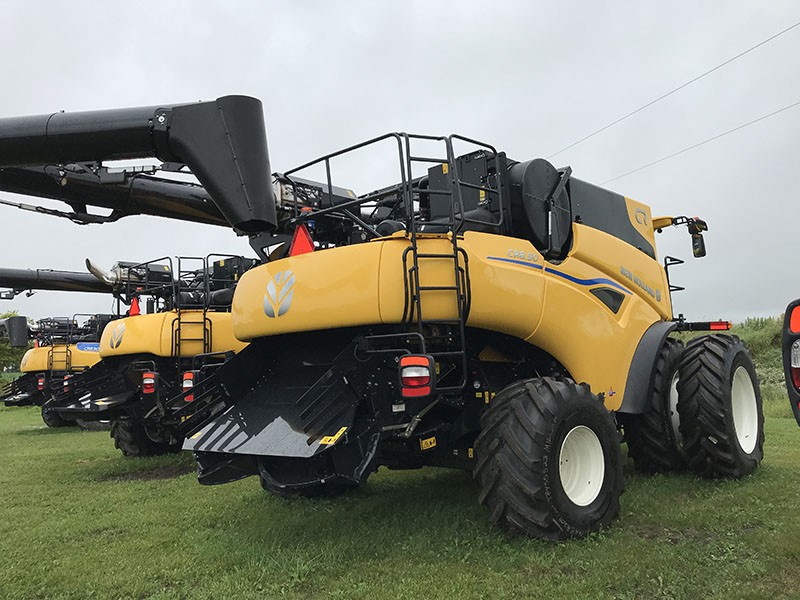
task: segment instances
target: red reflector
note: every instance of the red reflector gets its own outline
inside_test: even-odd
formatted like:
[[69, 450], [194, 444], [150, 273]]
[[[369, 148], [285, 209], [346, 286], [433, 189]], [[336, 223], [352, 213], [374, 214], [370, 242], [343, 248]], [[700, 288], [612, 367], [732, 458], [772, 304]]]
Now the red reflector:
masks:
[[67, 375], [63, 377], [63, 389], [64, 391], [68, 391], [69, 387], [69, 381], [70, 377], [71, 376]]
[[146, 394], [155, 393], [155, 374], [150, 372], [146, 372], [142, 374], [142, 392]]
[[289, 252], [289, 256], [294, 256], [303, 254], [313, 252], [315, 248], [313, 240], [305, 224], [302, 224], [295, 229], [291, 243]]
[[37, 382], [37, 387], [39, 391], [43, 390], [44, 386], [44, 380], [43, 378], [39, 378]]
[[402, 387], [402, 396], [407, 398], [408, 397], [417, 397], [429, 395], [431, 393], [431, 389], [428, 385], [424, 387]]
[[417, 387], [429, 384], [430, 380], [429, 374], [424, 376], [406, 376], [402, 377], [402, 382], [404, 386]]
[[[193, 388], [194, 378], [194, 372], [185, 372], [183, 375], [182, 388], [184, 391], [189, 390]], [[187, 402], [191, 402], [195, 399], [193, 394], [189, 394], [183, 399]]]
[[800, 367], [793, 367], [791, 368], [792, 378], [793, 382], [796, 388], [800, 390]]
[[793, 333], [800, 333], [800, 305], [793, 307], [790, 317], [790, 331]]
[[136, 316], [140, 315], [140, 310], [138, 297], [134, 296], [131, 300], [131, 304], [129, 312], [129, 316]]
[[710, 330], [714, 331], [717, 330], [729, 330], [731, 327], [731, 323], [728, 321], [718, 321], [714, 322], [710, 322], [709, 325]]

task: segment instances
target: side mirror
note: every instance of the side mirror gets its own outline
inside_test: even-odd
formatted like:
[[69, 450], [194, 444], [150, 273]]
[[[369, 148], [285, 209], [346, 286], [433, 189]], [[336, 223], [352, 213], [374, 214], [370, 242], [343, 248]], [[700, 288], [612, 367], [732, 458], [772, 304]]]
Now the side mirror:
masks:
[[692, 240], [692, 244], [693, 254], [695, 258], [700, 258], [706, 256], [706, 252], [704, 240], [701, 232], [709, 230], [706, 222], [696, 217], [688, 220], [688, 227]]
[[704, 239], [701, 233], [692, 234], [692, 244], [693, 256], [697, 258], [706, 257], [706, 250], [705, 246]]

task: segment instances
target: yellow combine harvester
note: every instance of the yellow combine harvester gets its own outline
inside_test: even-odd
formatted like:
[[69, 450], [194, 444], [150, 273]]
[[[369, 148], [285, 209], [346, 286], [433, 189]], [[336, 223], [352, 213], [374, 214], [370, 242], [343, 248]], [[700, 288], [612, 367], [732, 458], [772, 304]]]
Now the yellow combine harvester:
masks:
[[[727, 329], [727, 323], [693, 323], [673, 318], [667, 268], [681, 261], [657, 262], [654, 232], [670, 225], [687, 225], [696, 257], [704, 255], [702, 219], [682, 217], [653, 218], [647, 206], [579, 179], [541, 159], [516, 162], [492, 146], [462, 137], [388, 134], [271, 177], [260, 103], [256, 99], [230, 95], [212, 102], [88, 113], [47, 115], [0, 120], [0, 187], [70, 202], [72, 220], [88, 220], [67, 193], [43, 186], [49, 173], [63, 173], [68, 188], [72, 172], [96, 179], [95, 205], [112, 206], [98, 192], [110, 182], [102, 165], [85, 160], [157, 157], [167, 170], [181, 165], [194, 174], [224, 219], [241, 235], [246, 235], [264, 263], [242, 276], [233, 298], [231, 318], [235, 337], [249, 345], [188, 391], [166, 404], [188, 435], [184, 447], [195, 451], [201, 483], [216, 484], [256, 474], [267, 491], [288, 497], [338, 493], [363, 483], [379, 467], [451, 466], [472, 472], [491, 520], [505, 529], [555, 540], [584, 535], [610, 523], [618, 513], [622, 486], [621, 432], [637, 467], [645, 472], [689, 467], [707, 475], [743, 476], [755, 470], [762, 458], [763, 422], [758, 384], [749, 354], [739, 339], [723, 334], [702, 337], [685, 352], [671, 332], [690, 329]], [[363, 194], [342, 186], [337, 165], [361, 152], [363, 168], [349, 175], [357, 180], [377, 170], [376, 152], [388, 145], [394, 172], [389, 185]]]
[[103, 331], [98, 346], [101, 362], [74, 378], [44, 406], [43, 413], [57, 418], [111, 422], [111, 435], [117, 448], [128, 456], [151, 455], [179, 451], [182, 441], [164, 408], [164, 402], [194, 385], [194, 379], [247, 345], [234, 337], [229, 309], [234, 286], [241, 274], [255, 262], [251, 259], [213, 255], [205, 258], [178, 257], [177, 262], [166, 258], [139, 264], [118, 263], [108, 272], [87, 261], [87, 265], [94, 274], [112, 288], [120, 301], [130, 307], [126, 315], [109, 324]]

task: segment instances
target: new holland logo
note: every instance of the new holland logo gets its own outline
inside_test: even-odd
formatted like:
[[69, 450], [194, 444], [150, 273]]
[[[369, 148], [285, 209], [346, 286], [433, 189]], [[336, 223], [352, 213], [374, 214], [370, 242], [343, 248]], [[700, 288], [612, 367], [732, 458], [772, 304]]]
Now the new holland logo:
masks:
[[112, 333], [110, 341], [110, 346], [113, 350], [120, 346], [125, 330], [125, 323], [120, 323], [122, 324], [117, 325]]
[[292, 271], [287, 270], [279, 273], [270, 280], [267, 285], [267, 293], [264, 298], [264, 311], [267, 316], [273, 318], [278, 317], [286, 313], [289, 309], [291, 305], [293, 294], [293, 287], [295, 283], [295, 277]]

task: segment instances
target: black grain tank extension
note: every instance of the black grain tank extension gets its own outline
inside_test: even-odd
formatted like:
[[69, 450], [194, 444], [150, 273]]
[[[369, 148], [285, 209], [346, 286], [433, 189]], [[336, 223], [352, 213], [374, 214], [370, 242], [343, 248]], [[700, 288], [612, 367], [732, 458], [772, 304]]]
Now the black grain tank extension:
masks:
[[110, 160], [155, 157], [163, 161], [185, 164], [198, 179], [229, 223], [241, 232], [250, 233], [272, 230], [277, 224], [262, 107], [260, 100], [245, 96], [226, 96], [210, 102], [44, 115], [0, 119], [0, 168], [41, 166]]

